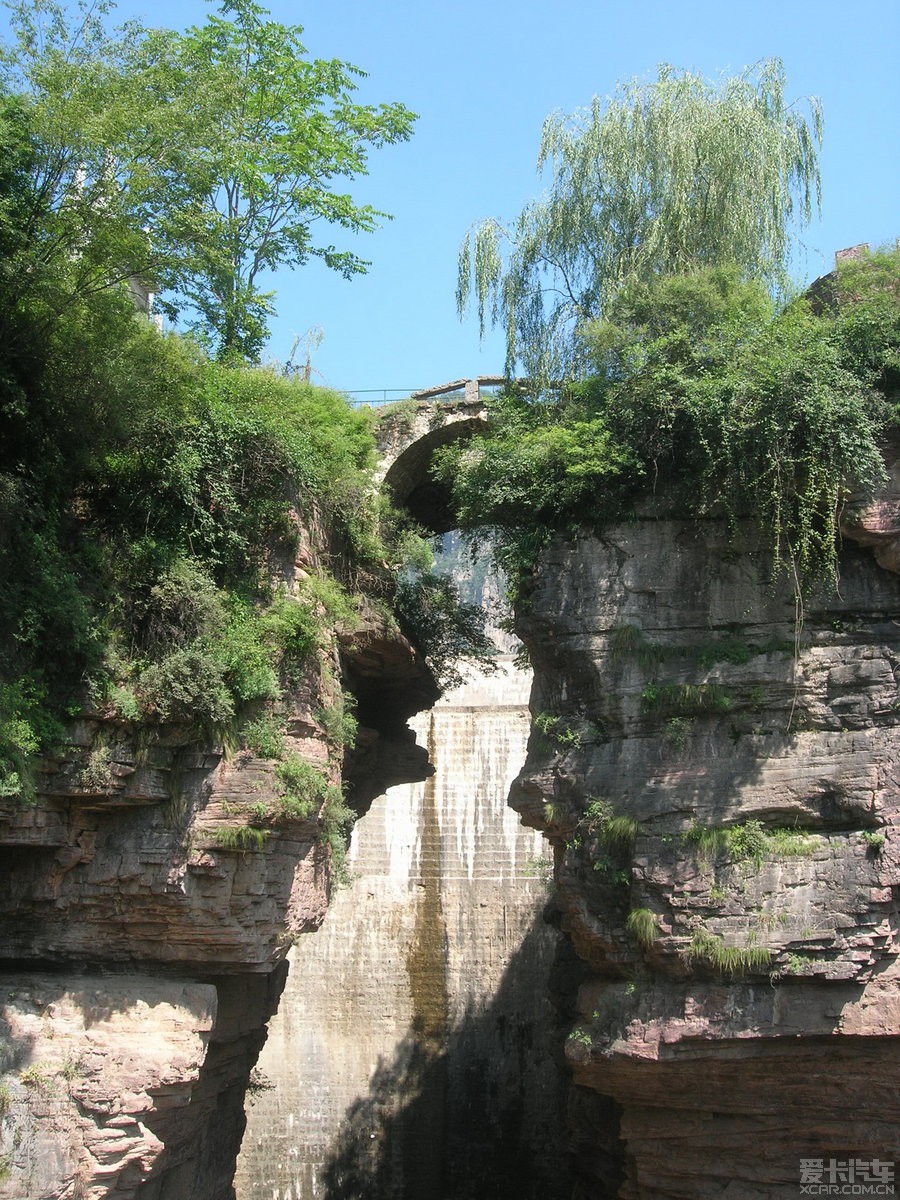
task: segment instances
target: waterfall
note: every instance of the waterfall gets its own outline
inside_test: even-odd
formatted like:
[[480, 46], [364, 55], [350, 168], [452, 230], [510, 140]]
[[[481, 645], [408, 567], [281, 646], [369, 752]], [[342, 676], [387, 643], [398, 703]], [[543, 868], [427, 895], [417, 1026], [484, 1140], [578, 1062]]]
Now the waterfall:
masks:
[[539, 833], [525, 829], [505, 803], [509, 787], [524, 760], [529, 721], [527, 704], [530, 678], [505, 654], [497, 674], [475, 676], [413, 722], [420, 743], [428, 745], [436, 774], [424, 783], [393, 788], [377, 799], [355, 827], [347, 858], [352, 882], [334, 895], [322, 929], [292, 947], [287, 985], [258, 1065], [236, 1180], [237, 1200], [387, 1200], [446, 1200], [468, 1197], [548, 1200], [565, 1194], [560, 1138], [562, 1081], [552, 1057], [554, 1023], [547, 983], [559, 936], [541, 917], [547, 901], [548, 853]]

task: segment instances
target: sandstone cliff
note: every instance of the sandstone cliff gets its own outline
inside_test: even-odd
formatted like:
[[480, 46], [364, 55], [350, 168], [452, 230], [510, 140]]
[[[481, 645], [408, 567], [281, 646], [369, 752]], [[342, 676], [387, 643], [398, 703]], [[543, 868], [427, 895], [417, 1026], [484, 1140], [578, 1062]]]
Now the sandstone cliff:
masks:
[[[279, 808], [276, 764], [175, 726], [130, 725], [86, 704], [57, 759], [43, 762], [35, 805], [0, 804], [0, 1196], [13, 1200], [164, 1198], [168, 1200], [221, 1200], [228, 1197], [244, 1122], [244, 1095], [286, 974], [285, 955], [297, 936], [319, 926], [328, 902], [332, 866], [319, 806], [304, 819], [281, 815], [252, 827], [251, 812]], [[405, 719], [435, 700], [433, 679], [410, 644], [370, 609], [352, 632], [333, 635], [326, 650], [287, 697], [286, 745], [333, 785], [344, 779], [359, 810], [390, 783], [426, 778], [430, 768]], [[356, 745], [346, 759], [321, 719], [344, 685], [357, 695], [360, 725]], [[307, 537], [295, 573], [315, 568], [315, 557]]]
[[[774, 580], [762, 535], [750, 524], [732, 530], [715, 521], [679, 521], [649, 504], [637, 520], [597, 535], [555, 540], [537, 564], [517, 622], [536, 671], [529, 756], [510, 799], [527, 823], [545, 830], [557, 848], [557, 901], [562, 924], [587, 966], [566, 1051], [576, 1085], [572, 1108], [581, 1198], [778, 1197], [799, 1194], [800, 1159], [898, 1159], [900, 1142], [896, 1112], [900, 1081], [898, 745], [900, 663], [899, 580], [851, 543], [842, 548], [840, 582], [797, 603], [787, 577]], [[896, 498], [887, 497], [852, 532], [884, 547], [895, 533]]]

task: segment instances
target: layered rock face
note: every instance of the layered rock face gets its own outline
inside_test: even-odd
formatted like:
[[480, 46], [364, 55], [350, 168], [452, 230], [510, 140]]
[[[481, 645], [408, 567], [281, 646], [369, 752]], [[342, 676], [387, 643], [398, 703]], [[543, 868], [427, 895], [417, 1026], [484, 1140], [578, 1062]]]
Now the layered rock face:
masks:
[[348, 862], [353, 882], [334, 896], [322, 929], [292, 949], [288, 982], [259, 1064], [265, 1090], [253, 1095], [236, 1181], [239, 1200], [294, 1200], [410, 1197], [566, 1200], [570, 1193], [564, 1142], [564, 1079], [556, 1049], [562, 1036], [548, 997], [547, 979], [560, 936], [543, 921], [548, 864], [541, 836], [523, 827], [505, 802], [509, 786], [525, 759], [530, 679], [505, 659], [500, 673], [470, 681], [413, 721], [421, 743], [429, 747], [436, 774], [428, 782], [390, 789], [355, 827]]
[[[34, 806], [3, 801], [0, 818], [0, 1196], [15, 1200], [158, 1198], [162, 1200], [222, 1200], [233, 1195], [232, 1178], [244, 1122], [244, 1092], [284, 981], [284, 956], [299, 934], [318, 928], [327, 908], [331, 870], [318, 811], [303, 820], [278, 817], [258, 836], [248, 826], [252, 811], [278, 811], [279, 784], [274, 763], [203, 740], [189, 729], [128, 725], [88, 708], [71, 727], [70, 742], [55, 761], [45, 761]], [[361, 695], [359, 745], [345, 775], [363, 807], [384, 784], [428, 775], [427, 755], [404, 724], [410, 713], [434, 699], [433, 680], [408, 642], [370, 613], [353, 634], [337, 640], [288, 698], [286, 747], [339, 784], [342, 754], [330, 741], [321, 716], [345, 683]]]
[[900, 662], [899, 580], [854, 546], [845, 546], [838, 585], [797, 602], [785, 576], [772, 583], [771, 560], [753, 526], [730, 530], [715, 521], [680, 522], [649, 512], [598, 537], [555, 541], [540, 561], [518, 625], [536, 670], [529, 758], [510, 799], [526, 822], [548, 832], [557, 847], [558, 900], [564, 926], [590, 973], [577, 995], [581, 1021], [568, 1036], [581, 1198], [781, 1197], [799, 1194], [802, 1160], [900, 1159], [900, 1002], [898, 960], [898, 742]]

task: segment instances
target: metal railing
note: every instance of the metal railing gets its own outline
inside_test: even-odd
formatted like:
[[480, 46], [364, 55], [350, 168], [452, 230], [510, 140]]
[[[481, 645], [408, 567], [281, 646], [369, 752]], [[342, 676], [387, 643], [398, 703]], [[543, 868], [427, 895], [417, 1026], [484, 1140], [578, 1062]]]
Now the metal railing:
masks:
[[405, 399], [410, 399], [417, 402], [427, 402], [440, 399], [448, 403], [460, 400], [475, 403], [489, 395], [495, 394], [508, 382], [504, 376], [489, 375], [470, 379], [460, 379], [425, 389], [363, 389], [344, 392], [353, 407], [371, 406], [375, 407]]
[[[370, 406], [376, 407], [410, 397], [413, 389], [362, 389], [343, 392], [353, 407]], [[374, 397], [369, 399], [362, 397]]]

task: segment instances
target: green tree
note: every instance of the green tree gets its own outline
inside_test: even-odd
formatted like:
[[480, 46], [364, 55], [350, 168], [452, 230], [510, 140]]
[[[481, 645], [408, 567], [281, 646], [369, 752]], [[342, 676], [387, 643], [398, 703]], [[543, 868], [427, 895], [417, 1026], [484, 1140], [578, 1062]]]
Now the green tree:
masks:
[[[164, 292], [162, 307], [173, 317], [186, 308], [203, 339], [223, 357], [257, 358], [266, 337], [273, 293], [261, 289], [260, 276], [280, 266], [299, 266], [315, 255], [348, 277], [366, 270], [366, 260], [313, 236], [317, 223], [357, 232], [373, 230], [385, 213], [357, 203], [337, 185], [366, 172], [369, 150], [409, 138], [415, 116], [401, 104], [365, 105], [354, 103], [355, 82], [364, 72], [338, 60], [307, 60], [299, 28], [274, 22], [254, 0], [227, 0], [218, 15], [184, 33], [146, 29], [132, 21], [114, 32], [107, 29], [111, 2], [81, 3], [72, 15], [54, 0], [36, 0], [11, 6], [12, 42], [1, 51], [0, 139], [6, 148], [0, 197], [0, 236], [4, 240], [7, 311], [39, 299], [49, 320], [69, 303], [130, 280]], [[16, 187], [5, 186], [12, 170]]]
[[610, 299], [628, 281], [735, 263], [749, 276], [777, 283], [784, 279], [792, 221], [808, 219], [819, 194], [817, 151], [822, 136], [818, 101], [808, 101], [808, 117], [784, 100], [785, 78], [781, 62], [774, 58], [715, 86], [698, 75], [663, 66], [652, 82], [630, 81], [605, 102], [595, 97], [590, 108], [569, 117], [553, 113], [544, 124], [537, 169], [550, 168], [553, 174], [546, 198], [528, 204], [510, 229], [491, 219], [478, 224], [465, 238], [460, 251], [457, 302], [461, 315], [474, 297], [482, 331], [487, 320], [506, 329], [508, 374], [521, 362], [527, 375], [539, 382], [578, 375], [587, 363], [578, 332], [585, 322], [597, 319]]
[[161, 102], [154, 105], [147, 70], [164, 48], [165, 39], [150, 36], [133, 21], [112, 33], [106, 28], [109, 3], [80, 4], [72, 18], [53, 0], [11, 4], [12, 41], [0, 48], [0, 129], [5, 167], [0, 185], [5, 321], [23, 304], [35, 318], [50, 321], [74, 301], [84, 299], [151, 270], [151, 249], [144, 228], [153, 216], [146, 184], [162, 170], [177, 122]]
[[220, 357], [257, 358], [266, 336], [273, 293], [260, 288], [261, 276], [279, 266], [296, 267], [316, 256], [346, 277], [366, 271], [367, 261], [314, 236], [314, 226], [338, 226], [354, 232], [373, 230], [386, 214], [356, 202], [336, 185], [366, 172], [368, 150], [408, 139], [415, 116], [401, 104], [360, 105], [352, 99], [360, 69], [338, 60], [308, 60], [300, 40], [301, 28], [268, 20], [266, 10], [251, 0], [226, 0], [218, 15], [172, 39], [170, 59], [159, 70], [159, 88], [176, 101], [184, 123], [167, 172], [161, 176], [153, 238], [162, 252], [172, 311], [185, 303], [197, 316], [200, 330], [207, 331]]
[[584, 339], [590, 370], [587, 379], [572, 382], [541, 403], [517, 388], [493, 403], [490, 431], [465, 444], [441, 449], [437, 475], [450, 488], [461, 528], [490, 531], [500, 559], [515, 587], [553, 531], [599, 530], [632, 514], [638, 498], [653, 493], [661, 511], [687, 518], [756, 519], [770, 544], [776, 569], [785, 569], [799, 588], [836, 575], [839, 525], [848, 501], [862, 506], [886, 480], [879, 440], [896, 418], [900, 356], [900, 252], [880, 253], [835, 274], [829, 306], [817, 315], [804, 297], [779, 307], [760, 280], [743, 280], [737, 267], [716, 267], [629, 283], [606, 305], [606, 319], [589, 324]]

